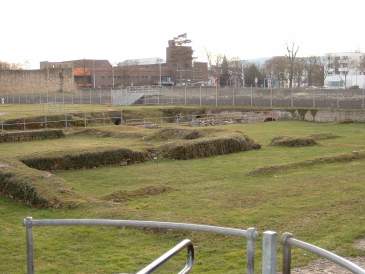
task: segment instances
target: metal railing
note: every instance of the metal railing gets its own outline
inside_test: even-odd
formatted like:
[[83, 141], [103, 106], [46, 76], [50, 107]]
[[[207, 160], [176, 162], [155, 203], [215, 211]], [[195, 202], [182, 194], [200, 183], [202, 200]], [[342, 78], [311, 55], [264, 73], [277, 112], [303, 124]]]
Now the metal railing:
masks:
[[327, 259], [340, 266], [348, 270], [353, 273], [360, 274], [365, 274], [365, 269], [363, 269], [357, 265], [346, 259], [337, 255], [334, 253], [316, 246], [300, 240], [293, 238], [293, 235], [290, 233], [284, 233], [282, 238], [283, 250], [283, 274], [291, 274], [291, 248], [296, 247], [307, 251]]
[[35, 274], [34, 265], [34, 245], [32, 228], [35, 226], [104, 226], [123, 227], [146, 228], [153, 228], [173, 230], [179, 230], [214, 233], [229, 236], [244, 237], [247, 241], [246, 249], [247, 253], [247, 274], [254, 274], [255, 242], [258, 234], [255, 228], [242, 229], [222, 227], [207, 225], [182, 223], [151, 221], [127, 220], [94, 219], [51, 219], [33, 220], [31, 216], [24, 219], [24, 224], [26, 228], [27, 267], [27, 274]]
[[137, 274], [148, 274], [153, 272], [159, 268], [170, 259], [175, 255], [185, 248], [187, 249], [187, 258], [186, 263], [182, 270], [179, 271], [178, 274], [185, 274], [190, 272], [193, 266], [194, 262], [194, 247], [192, 243], [189, 239], [185, 239], [178, 244], [174, 247], [165, 253], [148, 265], [141, 270], [136, 273]]

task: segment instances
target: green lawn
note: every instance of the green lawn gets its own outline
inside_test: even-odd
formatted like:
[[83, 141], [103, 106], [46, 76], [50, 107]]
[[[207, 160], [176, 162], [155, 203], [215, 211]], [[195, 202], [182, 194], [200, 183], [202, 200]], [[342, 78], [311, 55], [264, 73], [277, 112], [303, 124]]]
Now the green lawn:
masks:
[[[157, 160], [125, 167], [109, 167], [86, 170], [56, 172], [78, 192], [96, 199], [119, 190], [132, 191], [148, 186], [169, 186], [171, 191], [154, 196], [138, 197], [122, 203], [92, 202], [75, 209], [32, 209], [5, 198], [0, 198], [0, 273], [24, 273], [25, 264], [24, 228], [20, 225], [25, 215], [37, 218], [100, 218], [157, 220], [198, 223], [245, 228], [253, 226], [261, 232], [268, 229], [280, 232], [290, 231], [299, 238], [319, 245], [347, 256], [365, 255], [365, 251], [359, 251], [353, 248], [354, 239], [365, 237], [365, 159], [344, 163], [336, 163], [293, 169], [286, 172], [263, 176], [247, 176], [248, 172], [258, 167], [299, 161], [365, 149], [365, 124], [319, 124], [304, 122], [274, 122], [216, 127], [230, 131], [240, 130], [264, 146], [259, 150], [201, 159], [183, 161]], [[34, 227], [36, 251], [36, 270], [40, 273], [99, 273], [132, 272], [137, 270], [184, 238], [191, 238], [196, 246], [197, 257], [194, 273], [245, 273], [245, 239], [240, 239], [199, 233], [161, 232], [146, 230], [99, 228], [46, 228]], [[80, 136], [65, 139], [12, 144], [0, 144], [0, 157], [14, 157], [36, 152], [73, 149], [77, 147], [86, 149], [97, 146], [133, 146], [122, 138], [101, 138]], [[279, 135], [304, 136], [316, 133], [331, 133], [341, 137], [322, 141], [317, 146], [301, 148], [288, 148], [267, 146], [272, 138]], [[306, 264], [315, 257], [294, 250], [294, 265]], [[260, 241], [257, 245], [257, 273], [260, 273]], [[173, 273], [174, 262], [162, 273]], [[180, 257], [173, 261], [180, 265], [184, 259]]]

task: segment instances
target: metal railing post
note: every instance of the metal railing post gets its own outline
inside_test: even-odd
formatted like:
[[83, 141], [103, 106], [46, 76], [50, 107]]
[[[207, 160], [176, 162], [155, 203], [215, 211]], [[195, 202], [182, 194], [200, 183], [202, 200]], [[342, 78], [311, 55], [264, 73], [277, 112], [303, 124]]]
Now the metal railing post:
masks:
[[24, 223], [26, 230], [26, 242], [27, 262], [27, 274], [34, 274], [34, 247], [33, 243], [32, 224], [32, 217], [27, 217], [24, 219]]
[[287, 240], [293, 236], [291, 233], [285, 232], [282, 237], [283, 251], [283, 274], [290, 274], [291, 272], [291, 247], [287, 242]]
[[276, 248], [277, 244], [276, 241], [277, 237], [277, 233], [273, 231], [266, 231], [263, 233], [262, 256], [262, 274], [276, 274]]
[[257, 235], [257, 233], [256, 229], [251, 227], [247, 229], [247, 251], [246, 249], [247, 255], [247, 274], [254, 274], [254, 267], [255, 249], [255, 243]]

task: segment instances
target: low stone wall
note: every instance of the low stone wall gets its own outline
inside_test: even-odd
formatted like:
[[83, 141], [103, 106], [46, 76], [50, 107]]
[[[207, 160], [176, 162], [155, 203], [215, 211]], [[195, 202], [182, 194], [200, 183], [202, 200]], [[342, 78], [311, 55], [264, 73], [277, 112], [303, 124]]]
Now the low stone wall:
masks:
[[364, 111], [360, 110], [318, 110], [314, 115], [310, 112], [308, 111], [305, 116], [305, 120], [309, 121], [322, 122], [365, 122], [365, 109]]
[[0, 133], [0, 143], [11, 142], [17, 142], [32, 141], [36, 140], [53, 139], [61, 138], [65, 136], [62, 130], [43, 130], [39, 131], [28, 131], [14, 132], [10, 132]]

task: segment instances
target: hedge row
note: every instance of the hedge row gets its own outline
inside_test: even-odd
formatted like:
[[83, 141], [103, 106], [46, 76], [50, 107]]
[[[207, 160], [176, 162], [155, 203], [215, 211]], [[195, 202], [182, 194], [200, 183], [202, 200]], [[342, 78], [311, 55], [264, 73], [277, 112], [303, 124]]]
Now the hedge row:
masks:
[[61, 138], [65, 136], [62, 130], [44, 130], [42, 131], [32, 131], [12, 132], [0, 133], [0, 143], [9, 142], [20, 142], [37, 140], [52, 139], [56, 139]]
[[121, 148], [103, 151], [81, 152], [77, 154], [44, 155], [32, 157], [32, 156], [22, 159], [23, 163], [30, 167], [41, 170], [64, 170], [75, 169], [92, 168], [101, 166], [114, 165], [118, 164], [122, 165], [126, 165], [145, 161], [149, 159], [149, 155], [147, 152], [133, 151], [129, 149]]
[[232, 153], [236, 152], [252, 150], [261, 148], [261, 146], [246, 136], [242, 135], [235, 134], [230, 136], [220, 137], [205, 138], [170, 144], [160, 147], [160, 152], [164, 158], [183, 160], [198, 158], [207, 157]]

